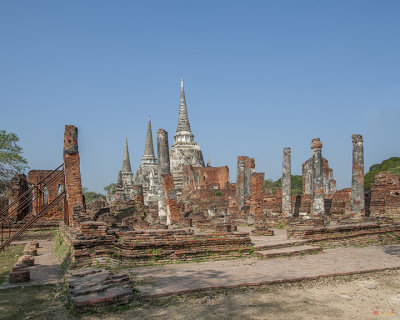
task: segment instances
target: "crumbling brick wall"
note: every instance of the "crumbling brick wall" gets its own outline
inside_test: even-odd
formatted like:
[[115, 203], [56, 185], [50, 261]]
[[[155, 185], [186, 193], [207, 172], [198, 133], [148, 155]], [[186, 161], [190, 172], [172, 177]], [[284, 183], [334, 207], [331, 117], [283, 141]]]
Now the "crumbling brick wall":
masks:
[[211, 189], [209, 188], [218, 189], [224, 189], [229, 182], [229, 169], [227, 166], [221, 167], [201, 167], [185, 166], [183, 169], [183, 183], [184, 189]]
[[388, 172], [379, 172], [375, 177], [374, 183], [371, 184], [371, 192], [370, 190], [371, 197], [369, 209], [371, 216], [381, 215], [385, 214], [392, 215], [396, 215], [400, 214], [400, 181], [399, 177], [395, 175]]
[[[17, 174], [10, 180], [10, 187], [9, 204], [13, 203], [16, 199], [25, 193], [29, 189], [27, 180], [25, 174]], [[21, 221], [30, 211], [30, 206], [25, 198], [21, 198], [20, 200], [10, 207], [8, 211], [9, 213], [14, 210], [20, 206], [25, 207], [24, 209], [19, 211], [16, 216], [16, 221]]]
[[[32, 213], [36, 214], [40, 212], [46, 205], [55, 199], [62, 190], [65, 178], [64, 175], [60, 175], [60, 177], [46, 188], [42, 191], [35, 189], [33, 189], [34, 195], [32, 202]], [[54, 171], [52, 170], [31, 170], [28, 174], [28, 183], [37, 185], [41, 190], [42, 188], [40, 181], [43, 181], [44, 178]], [[49, 212], [43, 219], [62, 219], [64, 212], [64, 204], [62, 200], [58, 205], [51, 208]]]

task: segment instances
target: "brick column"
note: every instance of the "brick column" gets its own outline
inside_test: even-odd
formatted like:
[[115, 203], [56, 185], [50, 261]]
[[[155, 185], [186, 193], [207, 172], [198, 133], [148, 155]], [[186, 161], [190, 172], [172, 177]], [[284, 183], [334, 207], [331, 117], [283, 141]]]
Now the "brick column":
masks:
[[78, 128], [72, 125], [65, 125], [64, 146], [63, 155], [64, 161], [65, 183], [67, 204], [65, 221], [70, 225], [72, 224], [72, 218], [74, 211], [74, 207], [80, 207], [83, 209], [84, 207], [80, 169], [80, 161], [78, 147]]
[[170, 172], [169, 148], [168, 141], [168, 132], [162, 128], [157, 131], [157, 146], [158, 168], [158, 210], [159, 218], [161, 223], [166, 223], [171, 221], [168, 218], [168, 213], [166, 205], [166, 200], [164, 190], [162, 184], [162, 174], [169, 174]]
[[361, 135], [357, 134], [352, 134], [353, 149], [352, 172], [351, 204], [351, 216], [356, 219], [361, 217], [365, 215], [364, 186], [364, 160], [363, 143], [363, 139]]
[[174, 183], [173, 176], [170, 172], [169, 174], [166, 174], [162, 175], [162, 184], [165, 196], [165, 200], [167, 212], [167, 224], [178, 223], [179, 221], [180, 214], [179, 209], [177, 203], [177, 192], [176, 192]]
[[264, 173], [254, 173], [251, 175], [250, 190], [250, 214], [253, 215], [255, 223], [263, 221], [263, 207], [264, 195], [263, 191], [264, 181]]
[[325, 213], [324, 202], [323, 179], [322, 162], [322, 143], [319, 138], [314, 138], [316, 139], [312, 139], [311, 147], [312, 151], [312, 159], [313, 181], [313, 202], [312, 215], [315, 219], [318, 215], [318, 217], [322, 217]]
[[286, 217], [291, 216], [292, 216], [291, 185], [291, 149], [289, 148], [284, 148], [283, 153], [282, 177], [282, 215]]

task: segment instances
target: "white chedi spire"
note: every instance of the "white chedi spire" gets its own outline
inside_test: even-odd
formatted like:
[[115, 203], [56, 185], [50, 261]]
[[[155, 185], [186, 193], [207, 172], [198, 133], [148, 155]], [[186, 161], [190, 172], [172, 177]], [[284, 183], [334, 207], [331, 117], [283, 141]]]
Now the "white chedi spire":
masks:
[[180, 98], [179, 111], [178, 122], [175, 137], [174, 135], [175, 141], [175, 143], [179, 142], [188, 143], [193, 143], [194, 141], [194, 136], [192, 133], [189, 121], [187, 108], [185, 94], [184, 89], [183, 78], [181, 78]]

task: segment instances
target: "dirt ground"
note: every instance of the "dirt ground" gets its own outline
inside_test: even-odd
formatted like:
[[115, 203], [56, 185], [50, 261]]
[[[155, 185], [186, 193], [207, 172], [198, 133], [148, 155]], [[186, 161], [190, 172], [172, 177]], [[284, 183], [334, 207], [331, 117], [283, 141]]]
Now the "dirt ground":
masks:
[[173, 296], [155, 300], [141, 301], [133, 301], [129, 306], [114, 310], [109, 310], [99, 314], [74, 315], [65, 306], [66, 301], [63, 292], [62, 286], [52, 286], [30, 287], [0, 290], [0, 319], [83, 319], [87, 320], [102, 319], [249, 319], [400, 319], [400, 271], [388, 271], [381, 273], [325, 279], [299, 283], [268, 286], [260, 288], [227, 290], [215, 292], [200, 293], [195, 295]]

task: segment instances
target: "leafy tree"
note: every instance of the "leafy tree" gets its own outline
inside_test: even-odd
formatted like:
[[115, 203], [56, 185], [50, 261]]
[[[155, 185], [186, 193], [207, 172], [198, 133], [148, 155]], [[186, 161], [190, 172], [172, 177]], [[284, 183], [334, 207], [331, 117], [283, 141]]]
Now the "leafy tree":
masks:
[[392, 157], [383, 161], [379, 164], [375, 164], [370, 167], [369, 171], [365, 176], [364, 181], [364, 185], [365, 189], [370, 189], [371, 185], [374, 181], [377, 174], [383, 171], [386, 171], [390, 173], [395, 174], [400, 177], [400, 157]]
[[0, 194], [4, 195], [8, 188], [10, 179], [17, 173], [22, 173], [28, 168], [26, 159], [22, 155], [23, 152], [21, 147], [17, 144], [19, 140], [18, 136], [13, 133], [9, 133], [4, 130], [0, 130]]
[[85, 198], [86, 203], [88, 203], [99, 198], [103, 197], [103, 195], [102, 194], [91, 191], [86, 187], [83, 187], [82, 190], [82, 192], [85, 197]]
[[[303, 185], [302, 184], [302, 176], [300, 175], [292, 175], [291, 178], [291, 186], [292, 194], [302, 194]], [[271, 179], [269, 179], [265, 180], [264, 187], [272, 189], [272, 192], [276, 192], [278, 188], [282, 188], [281, 178], [275, 181]]]
[[107, 193], [115, 194], [116, 190], [116, 184], [114, 183], [109, 184], [108, 186], [104, 187], [104, 189], [106, 192]]

